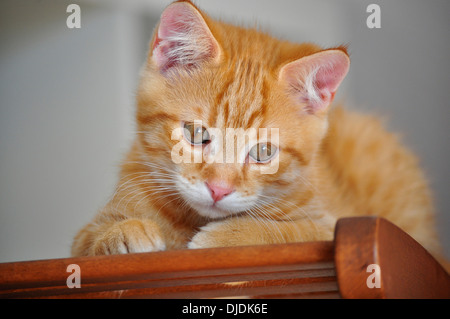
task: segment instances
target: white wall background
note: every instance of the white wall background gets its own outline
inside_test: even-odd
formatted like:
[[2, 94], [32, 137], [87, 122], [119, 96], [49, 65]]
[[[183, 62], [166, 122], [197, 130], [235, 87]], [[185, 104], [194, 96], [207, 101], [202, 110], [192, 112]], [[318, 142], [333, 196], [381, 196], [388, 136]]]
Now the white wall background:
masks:
[[[150, 36], [162, 10], [170, 1], [145, 0], [113, 1], [1, 0], [0, 5], [0, 262], [23, 260], [68, 257], [73, 236], [107, 201], [114, 188], [119, 164], [133, 134], [134, 93], [137, 85], [139, 68], [144, 61]], [[339, 94], [352, 108], [379, 114], [389, 118], [389, 128], [403, 134], [405, 143], [419, 155], [435, 192], [439, 229], [448, 256], [450, 256], [450, 239], [449, 156], [450, 152], [449, 139], [450, 64], [447, 59], [450, 46], [448, 14], [450, 7], [449, 1], [389, 0], [364, 1], [354, 0], [291, 1], [249, 0], [242, 1], [198, 0], [197, 4], [212, 15], [228, 21], [252, 25], [257, 22], [265, 30], [294, 42], [312, 41], [324, 46], [349, 44], [352, 62], [351, 70]], [[366, 26], [366, 7], [370, 2], [381, 5], [381, 29], [369, 30]], [[81, 6], [81, 29], [66, 28], [66, 5], [75, 2]]]

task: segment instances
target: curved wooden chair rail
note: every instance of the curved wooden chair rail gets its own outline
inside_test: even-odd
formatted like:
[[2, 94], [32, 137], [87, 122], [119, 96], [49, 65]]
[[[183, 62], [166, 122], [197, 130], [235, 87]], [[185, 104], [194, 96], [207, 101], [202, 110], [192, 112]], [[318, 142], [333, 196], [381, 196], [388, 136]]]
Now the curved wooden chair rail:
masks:
[[[335, 241], [191, 250], [186, 250], [120, 255], [72, 258], [6, 263], [0, 264], [0, 298], [212, 298], [250, 296], [256, 298], [450, 298], [450, 277], [441, 265], [421, 246], [408, 235], [385, 219], [370, 217], [340, 219], [336, 226]], [[79, 265], [81, 288], [68, 288], [67, 281], [72, 272], [67, 267], [72, 264]]]

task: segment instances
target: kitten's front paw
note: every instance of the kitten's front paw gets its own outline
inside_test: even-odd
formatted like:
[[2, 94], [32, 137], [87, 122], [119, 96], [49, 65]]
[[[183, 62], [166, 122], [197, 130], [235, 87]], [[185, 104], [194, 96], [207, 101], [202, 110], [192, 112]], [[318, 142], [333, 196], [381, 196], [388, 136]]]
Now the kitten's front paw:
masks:
[[165, 250], [165, 244], [160, 234], [159, 226], [151, 220], [128, 219], [114, 224], [101, 235], [96, 240], [92, 248], [92, 255], [101, 255], [118, 254], [144, 252], [148, 252]]
[[200, 230], [192, 239], [188, 244], [188, 249], [195, 249], [208, 248], [224, 246], [220, 244], [221, 238], [222, 237], [220, 233], [220, 227], [219, 223], [211, 223], [199, 229]]
[[247, 231], [246, 223], [242, 222], [242, 224], [238, 225], [232, 222], [212, 222], [201, 228], [200, 230], [192, 239], [188, 244], [188, 248], [193, 249], [208, 248], [246, 245], [261, 244], [252, 234]]

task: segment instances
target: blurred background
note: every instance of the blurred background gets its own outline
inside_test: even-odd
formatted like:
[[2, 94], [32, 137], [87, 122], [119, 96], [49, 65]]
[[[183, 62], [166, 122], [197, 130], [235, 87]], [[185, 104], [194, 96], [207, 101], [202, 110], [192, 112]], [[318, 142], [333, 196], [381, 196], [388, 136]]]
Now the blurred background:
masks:
[[[151, 35], [162, 11], [171, 1], [143, 0], [111, 1], [80, 0], [75, 2], [81, 9], [81, 29], [69, 29], [66, 24], [68, 5], [75, 1], [49, 0], [1, 0], [0, 5], [0, 262], [68, 257], [73, 237], [80, 228], [89, 221], [108, 200], [114, 190], [119, 166], [133, 136], [134, 101], [139, 71], [145, 60]], [[338, 99], [343, 99], [351, 108], [383, 116], [390, 130], [401, 133], [404, 143], [419, 156], [434, 192], [440, 236], [448, 258], [450, 255], [450, 175], [448, 167], [450, 151], [449, 138], [450, 64], [448, 60], [450, 49], [449, 24], [450, 0], [421, 1], [417, 0], [320, 0], [244, 0], [197, 0], [197, 4], [213, 17], [248, 26], [258, 25], [275, 36], [298, 42], [314, 42], [326, 48], [348, 43], [352, 62], [349, 74], [340, 90]], [[366, 8], [372, 2], [381, 7], [381, 29], [368, 29]]]

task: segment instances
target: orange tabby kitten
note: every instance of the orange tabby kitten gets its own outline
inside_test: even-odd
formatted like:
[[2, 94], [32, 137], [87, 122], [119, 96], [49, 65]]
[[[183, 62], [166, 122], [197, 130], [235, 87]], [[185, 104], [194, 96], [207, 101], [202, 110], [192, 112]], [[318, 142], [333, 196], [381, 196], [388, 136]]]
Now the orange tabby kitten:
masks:
[[437, 253], [438, 245], [433, 223], [433, 210], [427, 185], [415, 157], [399, 144], [395, 137], [385, 131], [376, 119], [347, 111], [343, 108], [330, 106], [337, 89], [349, 69], [350, 60], [344, 47], [323, 50], [314, 44], [296, 44], [279, 40], [253, 29], [247, 29], [212, 20], [188, 1], [177, 1], [166, 8], [154, 33], [146, 66], [142, 73], [137, 98], [137, 134], [132, 148], [122, 166], [120, 182], [114, 195], [106, 206], [76, 237], [71, 251], [74, 256], [156, 251], [181, 248], [198, 248], [324, 240], [332, 240], [336, 220], [344, 216], [375, 215], [384, 217], [401, 227], [432, 252]]

